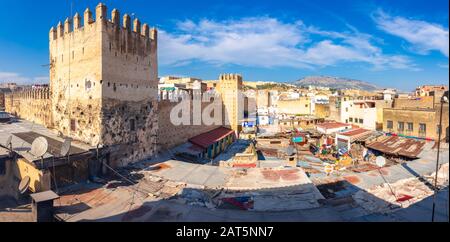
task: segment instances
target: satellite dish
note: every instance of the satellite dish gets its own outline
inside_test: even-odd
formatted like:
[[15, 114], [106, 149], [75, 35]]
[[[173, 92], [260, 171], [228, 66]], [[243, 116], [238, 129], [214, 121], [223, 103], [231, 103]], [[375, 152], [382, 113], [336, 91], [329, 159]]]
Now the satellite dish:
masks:
[[41, 157], [47, 152], [48, 148], [48, 142], [46, 138], [42, 137], [38, 137], [33, 141], [30, 153], [37, 157]]
[[64, 141], [63, 145], [62, 143], [61, 151], [60, 155], [63, 157], [63, 156], [67, 156], [69, 153], [71, 146], [72, 139], [68, 138], [67, 137]]
[[12, 146], [12, 135], [10, 135], [7, 139], [6, 143], [6, 147], [9, 148]]
[[382, 156], [378, 156], [376, 159], [376, 165], [381, 168], [385, 166], [386, 164], [386, 159], [383, 157]]
[[28, 190], [31, 180], [29, 176], [25, 176], [21, 181], [18, 188], [21, 195], [22, 194], [23, 194]]

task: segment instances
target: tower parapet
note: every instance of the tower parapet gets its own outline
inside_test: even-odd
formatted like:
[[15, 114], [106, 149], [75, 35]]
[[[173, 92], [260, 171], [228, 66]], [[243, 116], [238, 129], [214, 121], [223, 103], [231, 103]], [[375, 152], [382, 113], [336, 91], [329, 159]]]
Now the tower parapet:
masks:
[[104, 3], [99, 3], [96, 7], [96, 21], [100, 21], [108, 19], [107, 18], [107, 9], [106, 5], [102, 4]]
[[73, 21], [73, 29], [76, 30], [80, 28], [81, 28], [81, 17], [77, 12], [74, 16]]
[[126, 13], [123, 17], [123, 28], [129, 31], [131, 30], [131, 19], [129, 15], [127, 14]]
[[64, 23], [64, 34], [70, 33], [72, 30], [71, 20], [68, 18], [67, 17]]
[[111, 20], [113, 24], [117, 27], [120, 27], [120, 13], [117, 9], [113, 9], [112, 13], [111, 14]]
[[53, 26], [50, 30], [49, 35], [49, 39], [52, 41], [56, 39], [57, 35], [57, 31]]
[[93, 22], [93, 18], [91, 10], [88, 8], [87, 8], [84, 13], [84, 24], [85, 26]]
[[15, 100], [19, 99], [34, 100], [39, 100], [43, 99], [45, 100], [50, 99], [50, 90], [47, 86], [46, 88], [34, 89], [29, 89], [21, 91], [8, 93], [5, 96], [5, 98], [9, 98]]
[[134, 21], [133, 27], [133, 31], [139, 34], [141, 33], [141, 23], [137, 17]]
[[221, 74], [219, 78], [220, 81], [235, 80], [240, 81], [241, 83], [242, 79], [242, 75], [238, 74]]
[[[76, 30], [80, 31], [84, 31], [85, 27], [95, 23], [102, 23], [106, 29], [110, 27], [110, 26], [116, 29], [123, 30], [127, 32], [131, 32], [135, 33], [134, 36], [143, 37], [146, 39], [149, 39], [156, 42], [157, 36], [157, 32], [156, 28], [150, 29], [149, 25], [145, 23], [143, 25], [137, 17], [132, 23], [130, 15], [126, 14], [123, 15], [122, 23], [120, 23], [120, 13], [117, 9], [113, 9], [111, 13], [111, 18], [112, 19], [108, 20], [107, 11], [107, 7], [104, 3], [99, 3], [95, 9], [95, 21], [92, 12], [88, 7], [84, 12], [84, 17], [82, 23], [81, 17], [77, 12], [73, 17], [68, 17], [63, 23], [59, 22], [55, 30], [53, 26], [50, 30], [50, 40], [53, 41], [62, 38]], [[101, 30], [103, 28], [96, 28], [97, 30]]]
[[150, 39], [154, 40], [152, 41], [157, 41], [157, 35], [158, 37], [157, 33], [157, 29], [156, 28], [152, 28], [151, 31], [150, 35]]
[[62, 37], [64, 32], [64, 28], [61, 22], [59, 22], [57, 26], [57, 38], [58, 38]]

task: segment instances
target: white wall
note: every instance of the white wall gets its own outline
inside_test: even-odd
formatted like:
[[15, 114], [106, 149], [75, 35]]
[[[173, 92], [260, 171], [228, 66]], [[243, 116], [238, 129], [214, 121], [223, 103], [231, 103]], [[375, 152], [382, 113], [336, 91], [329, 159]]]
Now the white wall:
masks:
[[[377, 112], [376, 107], [371, 108], [367, 107], [361, 108], [359, 104], [352, 100], [353, 101], [343, 101], [341, 108], [341, 122], [345, 123], [354, 124], [366, 129], [372, 130], [376, 130]], [[359, 119], [363, 119], [363, 124], [359, 123], [359, 120]], [[350, 118], [353, 118], [353, 122], [350, 122]], [[355, 121], [355, 118], [358, 119], [358, 121]]]

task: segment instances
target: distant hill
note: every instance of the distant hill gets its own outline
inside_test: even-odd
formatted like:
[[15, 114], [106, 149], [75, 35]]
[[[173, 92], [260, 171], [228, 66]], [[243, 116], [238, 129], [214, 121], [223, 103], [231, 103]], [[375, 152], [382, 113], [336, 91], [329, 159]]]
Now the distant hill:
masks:
[[381, 88], [373, 84], [358, 80], [349, 79], [345, 78], [334, 77], [322, 76], [310, 76], [293, 82], [292, 84], [299, 86], [316, 86], [327, 87], [335, 89], [357, 89], [369, 91], [373, 91]]

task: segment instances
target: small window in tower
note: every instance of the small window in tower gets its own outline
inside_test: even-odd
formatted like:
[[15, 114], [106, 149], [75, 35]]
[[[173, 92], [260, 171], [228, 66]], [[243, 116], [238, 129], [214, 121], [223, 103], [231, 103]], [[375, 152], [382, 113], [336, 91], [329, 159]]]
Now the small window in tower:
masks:
[[84, 46], [82, 49], [82, 53], [84, 56]]
[[74, 59], [74, 51], [72, 51], [72, 59]]
[[111, 53], [112, 50], [112, 43], [109, 43], [109, 49]]
[[71, 119], [70, 124], [71, 131], [76, 131], [76, 120], [75, 119]]
[[130, 131], [135, 131], [136, 127], [135, 126], [135, 120], [134, 119], [130, 119]]

